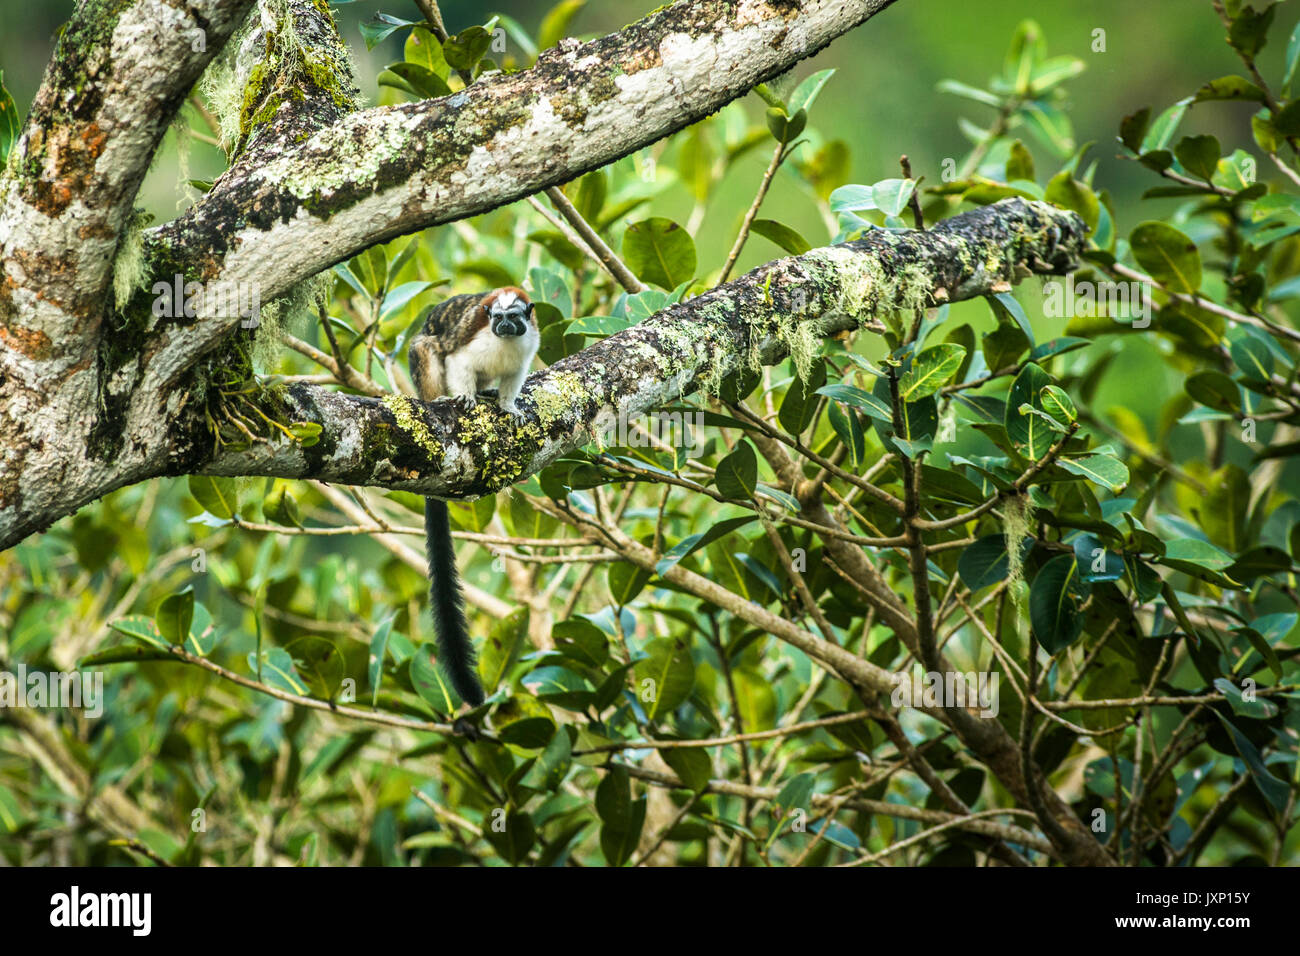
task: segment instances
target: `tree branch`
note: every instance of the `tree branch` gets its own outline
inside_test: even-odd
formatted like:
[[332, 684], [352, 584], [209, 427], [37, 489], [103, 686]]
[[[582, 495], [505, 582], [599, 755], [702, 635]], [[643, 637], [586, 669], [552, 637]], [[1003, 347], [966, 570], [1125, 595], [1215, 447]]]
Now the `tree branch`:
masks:
[[883, 331], [879, 318], [918, 300], [955, 301], [981, 295], [1000, 282], [1070, 269], [1081, 246], [1084, 234], [1077, 218], [1052, 206], [1012, 199], [946, 220], [926, 233], [873, 230], [861, 239], [771, 263], [592, 346], [530, 377], [520, 402], [525, 414], [520, 424], [485, 403], [466, 413], [452, 401], [423, 402], [391, 396], [380, 401], [301, 384], [289, 385], [284, 397], [293, 419], [321, 425], [321, 441], [307, 448], [291, 442], [269, 442], [214, 457], [202, 470], [221, 475], [265, 475], [397, 488], [443, 497], [479, 497], [519, 481], [563, 455], [591, 443], [595, 434], [703, 387], [713, 388], [753, 363], [778, 361], [810, 337], [855, 328]]

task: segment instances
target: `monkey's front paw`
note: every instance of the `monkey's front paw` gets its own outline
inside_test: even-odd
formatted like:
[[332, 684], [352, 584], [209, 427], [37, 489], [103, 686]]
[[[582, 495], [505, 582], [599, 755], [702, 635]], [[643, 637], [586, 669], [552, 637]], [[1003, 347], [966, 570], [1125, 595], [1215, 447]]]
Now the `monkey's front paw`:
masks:
[[516, 402], [513, 400], [507, 403], [499, 403], [499, 408], [511, 416], [516, 423], [522, 422], [524, 415], [523, 410], [519, 408]]

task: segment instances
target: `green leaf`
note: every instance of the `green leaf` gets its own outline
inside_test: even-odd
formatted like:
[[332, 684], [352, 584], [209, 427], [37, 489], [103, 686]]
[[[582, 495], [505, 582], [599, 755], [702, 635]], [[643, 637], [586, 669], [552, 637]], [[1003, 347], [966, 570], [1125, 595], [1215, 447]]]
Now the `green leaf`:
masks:
[[753, 497], [758, 481], [757, 457], [753, 448], [748, 441], [743, 440], [738, 442], [733, 451], [718, 464], [716, 470], [715, 482], [719, 492], [731, 499], [748, 501]]
[[1047, 453], [1056, 439], [1055, 433], [1044, 421], [1033, 415], [1022, 415], [1019, 408], [1023, 404], [1028, 404], [1035, 409], [1042, 410], [1041, 391], [1052, 383], [1047, 373], [1033, 363], [1027, 363], [1012, 383], [1009, 394], [1004, 426], [1010, 440], [1023, 450], [1027, 458], [1037, 461]]
[[491, 695], [518, 659], [528, 629], [529, 617], [529, 608], [524, 605], [494, 623], [479, 652], [478, 673], [487, 694]]
[[1161, 563], [1176, 567], [1183, 565], [1189, 565], [1214, 571], [1223, 571], [1234, 563], [1234, 557], [1208, 542], [1192, 538], [1185, 538], [1167, 542], [1165, 549], [1165, 554], [1156, 559]]
[[558, 728], [548, 706], [532, 696], [513, 696], [497, 708], [493, 718], [503, 742], [530, 750], [540, 750], [547, 746]]
[[533, 669], [521, 679], [520, 683], [539, 700], [579, 712], [589, 706], [593, 699], [595, 690], [585, 677], [566, 667], [557, 665], [547, 665]]
[[899, 385], [900, 399], [910, 402], [935, 394], [949, 381], [964, 362], [966, 351], [962, 346], [950, 343], [942, 343], [926, 349], [915, 358], [910, 369], [901, 376]]
[[[958, 571], [963, 582], [974, 592], [1004, 580], [1009, 570], [1009, 557], [1006, 547], [1005, 535], [997, 533], [981, 537], [964, 549], [958, 562]], [[1033, 542], [1027, 538], [1022, 541], [1022, 552], [1026, 554]]]
[[284, 649], [293, 662], [298, 673], [306, 683], [313, 696], [326, 700], [334, 700], [346, 675], [345, 670], [346, 665], [342, 655], [332, 641], [316, 636], [304, 636], [293, 640]]
[[438, 98], [450, 95], [451, 91], [444, 79], [425, 66], [415, 63], [402, 61], [389, 64], [387, 70], [401, 78], [419, 97], [427, 99]]
[[27, 819], [27, 814], [23, 812], [12, 791], [6, 786], [0, 785], [0, 824], [8, 833], [15, 833]]
[[81, 668], [91, 668], [109, 664], [122, 663], [137, 663], [159, 661], [176, 660], [175, 656], [167, 652], [128, 645], [118, 645], [87, 655], [79, 660], [77, 666]]
[[1035, 344], [1035, 339], [1032, 327], [1020, 303], [1009, 293], [1004, 292], [985, 297], [1000, 326], [1013, 321], [1031, 345]]
[[651, 573], [627, 562], [618, 562], [609, 565], [607, 572], [607, 581], [611, 596], [617, 606], [624, 607], [631, 603], [643, 589], [652, 577]]
[[1180, 164], [1192, 175], [1209, 182], [1215, 174], [1221, 154], [1221, 149], [1217, 138], [1211, 135], [1184, 136], [1175, 147], [1174, 152]]
[[1259, 87], [1239, 75], [1227, 75], [1207, 83], [1198, 89], [1192, 98], [1193, 103], [1218, 100], [1239, 100], [1254, 101], [1262, 103], [1266, 102], [1266, 96]]
[[953, 94], [996, 109], [1002, 107], [1002, 98], [993, 93], [947, 78], [936, 85], [936, 91]]
[[1237, 412], [1241, 406], [1241, 394], [1238, 385], [1226, 374], [1217, 370], [1207, 370], [1193, 375], [1184, 383], [1184, 387], [1189, 396], [1206, 407], [1226, 412]]
[[641, 280], [670, 290], [694, 277], [697, 265], [695, 244], [686, 230], [671, 220], [663, 217], [653, 217], [628, 226], [623, 238], [622, 249], [626, 263]]
[[568, 733], [561, 728], [553, 736], [524, 779], [524, 784], [529, 787], [554, 792], [562, 783], [572, 765], [572, 742]]
[[1295, 72], [1297, 63], [1300, 59], [1300, 23], [1297, 23], [1290, 36], [1287, 47], [1285, 59], [1285, 67], [1283, 79], [1283, 87], [1289, 91]]
[[1246, 764], [1253, 781], [1270, 804], [1280, 813], [1286, 809], [1290, 796], [1290, 787], [1269, 771], [1257, 749], [1230, 721], [1216, 711], [1212, 711], [1228, 732], [1236, 749]]
[[684, 558], [699, 549], [758, 519], [752, 515], [734, 518], [711, 524], [706, 531], [687, 536], [666, 552], [656, 566], [656, 573], [662, 575]]
[[1099, 582], [1120, 580], [1124, 575], [1125, 565], [1120, 555], [1105, 549], [1100, 539], [1091, 534], [1081, 534], [1073, 540], [1072, 545], [1077, 561], [1081, 582], [1088, 584]]
[[1070, 170], [1066, 169], [1060, 172], [1049, 181], [1044, 193], [1045, 200], [1058, 206], [1078, 213], [1091, 232], [1096, 230], [1100, 216], [1100, 203], [1093, 190], [1084, 183], [1074, 178]]
[[207, 656], [215, 645], [218, 634], [216, 629], [213, 625], [210, 612], [201, 604], [195, 603], [188, 635], [183, 644], [184, 649], [197, 656]]
[[765, 116], [767, 125], [772, 135], [778, 142], [785, 144], [794, 141], [802, 132], [806, 125], [806, 112], [801, 111], [791, 114], [786, 109], [778, 107], [771, 107], [766, 112]]
[[1065, 471], [1080, 476], [1117, 494], [1126, 487], [1130, 479], [1129, 470], [1124, 463], [1108, 455], [1093, 454], [1074, 458], [1062, 458], [1057, 462]]
[[756, 219], [751, 224], [751, 231], [771, 241], [792, 255], [801, 255], [809, 251], [812, 247], [810, 243], [795, 230], [777, 221], [768, 219]]
[[799, 435], [811, 425], [819, 404], [817, 392], [826, 382], [826, 364], [822, 361], [816, 361], [807, 380], [796, 377], [791, 383], [782, 399], [778, 414], [778, 420], [782, 427], [792, 435]]
[[2, 170], [9, 153], [21, 132], [21, 122], [13, 98], [3, 84], [3, 71], [0, 69], [0, 170]]
[[835, 189], [830, 196], [830, 209], [834, 213], [869, 210], [876, 209], [872, 187], [864, 185], [850, 184]]
[[414, 25], [414, 22], [382, 13], [376, 13], [370, 19], [358, 25], [368, 50], [372, 49], [394, 32], [402, 27]]
[[1050, 654], [1054, 654], [1073, 643], [1082, 633], [1083, 619], [1079, 612], [1075, 592], [1078, 579], [1077, 558], [1072, 554], [1062, 554], [1048, 561], [1036, 574], [1030, 588], [1029, 603], [1031, 623], [1038, 641]]
[[145, 647], [165, 652], [170, 658], [170, 644], [163, 636], [152, 618], [137, 615], [124, 618], [111, 622], [109, 626], [113, 629], [137, 641]]
[[1179, 101], [1161, 113], [1150, 127], [1137, 152], [1143, 154], [1166, 149], [1193, 99], [1189, 97]]
[[1031, 78], [1036, 67], [1040, 65], [1046, 56], [1046, 42], [1041, 26], [1033, 19], [1024, 19], [1018, 23], [1004, 63], [1003, 74], [1004, 81], [1019, 94], [1028, 94], [1031, 88]]
[[1166, 223], [1158, 221], [1147, 221], [1135, 228], [1130, 236], [1130, 243], [1135, 260], [1156, 280], [1173, 292], [1191, 294], [1199, 291], [1202, 275], [1201, 258], [1194, 242], [1182, 232]]
[[421, 67], [445, 81], [450, 76], [450, 68], [445, 59], [441, 45], [425, 26], [415, 26], [409, 33], [404, 45], [404, 60]]
[[539, 28], [537, 50], [545, 50], [555, 45], [568, 34], [573, 18], [586, 5], [586, 0], [562, 0], [546, 13]]
[[1120, 133], [1119, 137], [1122, 143], [1135, 153], [1142, 153], [1142, 142], [1150, 122], [1150, 108], [1148, 107], [1124, 117], [1120, 125]]
[[712, 765], [706, 749], [698, 747], [680, 747], [659, 749], [659, 753], [663, 759], [689, 789], [697, 793], [703, 791], [709, 784], [712, 774]]
[[506, 809], [502, 830], [494, 826], [484, 826], [483, 836], [507, 863], [516, 866], [527, 861], [528, 855], [537, 839], [536, 828], [530, 815], [524, 811], [512, 807]]
[[1218, 678], [1213, 683], [1227, 700], [1235, 715], [1256, 719], [1270, 719], [1278, 713], [1277, 705], [1266, 699], [1257, 697], [1253, 700], [1246, 700], [1241, 690], [1230, 680], [1226, 678]]
[[1212, 181], [1214, 185], [1237, 192], [1244, 190], [1257, 188], [1258, 193], [1262, 194], [1266, 189], [1263, 185], [1256, 187], [1256, 159], [1243, 149], [1238, 148], [1230, 155], [1220, 160]]
[[828, 405], [827, 412], [828, 419], [834, 431], [847, 450], [848, 456], [847, 461], [850, 468], [855, 471], [863, 464], [866, 452], [864, 431], [856, 413], [851, 410], [846, 411], [838, 402], [833, 402]]
[[602, 824], [600, 835], [601, 850], [610, 866], [621, 866], [630, 859], [638, 844], [644, 824], [646, 809], [646, 798], [632, 800], [629, 774], [626, 768], [615, 764], [610, 766], [596, 789], [595, 807]]
[[417, 694], [439, 714], [449, 715], [455, 712], [460, 705], [461, 700], [437, 664], [437, 646], [431, 642], [425, 642], [419, 646], [411, 657], [409, 673], [411, 682]]
[[897, 218], [908, 205], [916, 186], [916, 181], [909, 179], [888, 179], [876, 183], [871, 187], [873, 203], [877, 209], [889, 216]]
[[1072, 125], [1067, 115], [1061, 110], [1041, 100], [1034, 100], [1022, 108], [1021, 115], [1026, 127], [1037, 137], [1039, 141], [1062, 160], [1074, 153], [1076, 147]]
[[372, 707], [377, 706], [385, 659], [387, 654], [387, 647], [393, 621], [395, 615], [389, 615], [378, 627], [369, 645], [368, 668], [368, 678], [372, 692], [371, 703]]
[[688, 643], [682, 639], [656, 638], [645, 646], [646, 657], [635, 664], [636, 693], [650, 721], [654, 722], [675, 709], [688, 698], [695, 682], [695, 667]]
[[278, 689], [301, 696], [307, 696], [310, 689], [298, 674], [292, 658], [284, 648], [274, 647], [262, 653], [260, 661], [256, 652], [250, 652], [248, 656], [248, 666], [253, 673], [259, 673], [263, 682]]
[[262, 503], [263, 514], [269, 521], [289, 527], [302, 527], [297, 503], [290, 491], [289, 482], [277, 478]]
[[1246, 6], [1233, 16], [1228, 33], [1228, 43], [1245, 58], [1253, 60], [1266, 43], [1268, 30], [1271, 25], [1275, 12], [1275, 6], [1271, 4], [1257, 12], [1250, 6]]
[[880, 398], [853, 386], [838, 384], [830, 384], [817, 389], [816, 393], [859, 409], [872, 418], [888, 424], [892, 422], [892, 414], [888, 403]]
[[813, 74], [803, 80], [790, 96], [787, 105], [787, 109], [791, 115], [810, 109], [813, 103], [827, 82], [835, 74], [835, 69], [824, 69]]
[[565, 330], [566, 334], [596, 336], [603, 337], [615, 334], [631, 327], [637, 323], [630, 317], [618, 317], [598, 315], [578, 317], [570, 323]]
[[1230, 356], [1246, 378], [1252, 381], [1265, 383], [1270, 382], [1275, 366], [1272, 350], [1263, 335], [1245, 327], [1238, 327], [1228, 332]]
[[230, 520], [238, 509], [237, 487], [235, 479], [202, 475], [191, 475], [188, 479], [188, 486], [191, 495], [207, 512], [218, 518]]
[[1021, 140], [1017, 139], [1011, 145], [1005, 171], [1006, 181], [1010, 183], [1018, 180], [1035, 181], [1035, 168], [1032, 156]]
[[304, 447], [310, 447], [317, 443], [322, 432], [322, 426], [315, 422], [291, 422], [288, 429], [295, 439]]
[[451, 68], [459, 72], [470, 73], [489, 50], [493, 35], [478, 25], [467, 28], [454, 36], [449, 36], [443, 45], [443, 53], [446, 61]]
[[604, 633], [592, 623], [581, 617], [575, 617], [567, 620], [555, 622], [552, 628], [551, 639], [557, 651], [568, 658], [590, 667], [603, 668], [609, 656], [608, 639]]
[[1077, 419], [1077, 409], [1068, 394], [1062, 389], [1054, 385], [1048, 385], [1040, 391], [1041, 407], [1053, 418], [1062, 424], [1069, 425]]
[[192, 586], [187, 586], [184, 590], [168, 596], [161, 601], [155, 613], [155, 621], [159, 633], [172, 645], [182, 645], [189, 636], [194, 613], [195, 600]]

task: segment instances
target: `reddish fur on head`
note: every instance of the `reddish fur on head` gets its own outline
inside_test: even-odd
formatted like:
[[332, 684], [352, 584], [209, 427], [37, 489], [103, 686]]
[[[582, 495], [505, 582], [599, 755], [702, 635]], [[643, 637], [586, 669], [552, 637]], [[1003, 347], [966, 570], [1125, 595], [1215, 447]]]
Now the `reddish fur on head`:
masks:
[[532, 302], [527, 293], [521, 288], [513, 286], [507, 286], [495, 289], [489, 293], [481, 300], [480, 305], [485, 312], [488, 311], [493, 303], [498, 298], [505, 293], [513, 293], [518, 299], [526, 304]]

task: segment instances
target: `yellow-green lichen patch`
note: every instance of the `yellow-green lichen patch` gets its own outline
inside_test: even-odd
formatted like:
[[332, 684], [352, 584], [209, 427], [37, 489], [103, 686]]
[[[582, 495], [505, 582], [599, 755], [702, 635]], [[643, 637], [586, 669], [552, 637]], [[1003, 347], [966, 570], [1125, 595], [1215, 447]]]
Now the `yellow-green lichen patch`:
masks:
[[582, 378], [574, 372], [562, 371], [551, 375], [542, 387], [534, 390], [529, 394], [536, 408], [543, 432], [549, 432], [553, 425], [566, 415], [585, 406], [590, 397]]
[[328, 152], [323, 156], [317, 154], [308, 168], [286, 162], [281, 169], [267, 169], [266, 178], [273, 181], [281, 176], [286, 189], [310, 208], [311, 202], [327, 197], [348, 186], [350, 193], [374, 188], [378, 174], [386, 167], [409, 156], [410, 130], [393, 123], [357, 124], [349, 130], [334, 130], [320, 146]]
[[537, 424], [530, 422], [516, 427], [513, 418], [489, 402], [480, 402], [460, 418], [457, 441], [480, 461], [479, 470], [484, 482], [492, 489], [504, 488], [523, 475], [527, 459], [531, 459], [531, 452], [541, 445], [543, 435]]
[[425, 422], [418, 416], [410, 399], [397, 395], [386, 395], [381, 401], [393, 416], [398, 426], [410, 436], [423, 449], [428, 453], [430, 460], [436, 461], [441, 459], [443, 452], [441, 445], [436, 441]]

